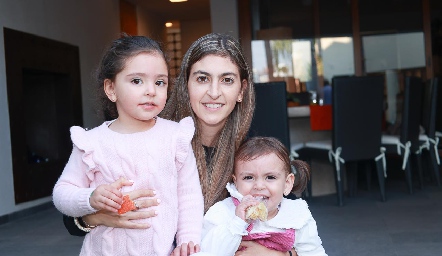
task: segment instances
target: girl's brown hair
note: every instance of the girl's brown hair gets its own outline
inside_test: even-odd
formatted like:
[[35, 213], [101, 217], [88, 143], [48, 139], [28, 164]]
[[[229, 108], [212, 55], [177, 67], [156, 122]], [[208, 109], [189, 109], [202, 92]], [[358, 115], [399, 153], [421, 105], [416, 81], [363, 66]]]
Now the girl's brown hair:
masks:
[[98, 86], [98, 94], [100, 98], [101, 107], [103, 110], [105, 119], [109, 120], [117, 118], [118, 114], [115, 102], [110, 101], [104, 92], [104, 81], [107, 79], [114, 81], [117, 74], [123, 70], [126, 64], [127, 60], [141, 53], [148, 53], [157, 54], [163, 57], [169, 70], [168, 59], [161, 46], [160, 43], [150, 38], [143, 36], [131, 36], [123, 33], [121, 38], [114, 40], [106, 50], [103, 55], [95, 75], [96, 82]]
[[290, 160], [289, 153], [285, 146], [277, 139], [272, 137], [260, 137], [256, 136], [249, 139], [244, 142], [235, 153], [235, 170], [238, 161], [248, 162], [253, 160], [259, 157], [273, 153], [282, 161], [284, 166], [284, 170], [287, 175], [294, 172], [295, 178], [294, 185], [291, 192], [295, 194], [299, 194], [304, 191], [310, 178], [310, 169], [309, 165], [305, 162], [300, 160]]

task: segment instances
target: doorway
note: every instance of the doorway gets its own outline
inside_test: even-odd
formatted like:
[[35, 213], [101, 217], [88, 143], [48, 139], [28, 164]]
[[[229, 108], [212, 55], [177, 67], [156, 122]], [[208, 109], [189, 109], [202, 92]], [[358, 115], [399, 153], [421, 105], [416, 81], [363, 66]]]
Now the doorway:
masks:
[[79, 60], [79, 48], [75, 46], [11, 29], [4, 28], [4, 37], [8, 100], [9, 111], [15, 199], [16, 204], [52, 195], [52, 190], [70, 155], [72, 148], [69, 131], [71, 125], [82, 125], [82, 111]]

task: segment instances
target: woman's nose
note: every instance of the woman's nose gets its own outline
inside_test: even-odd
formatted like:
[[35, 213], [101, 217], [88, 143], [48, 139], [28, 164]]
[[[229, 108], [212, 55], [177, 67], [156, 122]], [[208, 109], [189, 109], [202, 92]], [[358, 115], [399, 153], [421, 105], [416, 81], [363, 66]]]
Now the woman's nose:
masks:
[[207, 93], [212, 99], [216, 99], [220, 97], [220, 91], [219, 84], [216, 82], [212, 82], [209, 86], [208, 92]]

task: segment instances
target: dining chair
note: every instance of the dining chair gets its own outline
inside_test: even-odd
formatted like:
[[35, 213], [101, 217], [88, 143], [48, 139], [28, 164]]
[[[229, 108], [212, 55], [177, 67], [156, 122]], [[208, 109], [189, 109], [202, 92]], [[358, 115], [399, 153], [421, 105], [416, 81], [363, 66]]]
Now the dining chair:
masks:
[[[365, 77], [336, 77], [332, 79], [332, 136], [331, 140], [321, 141], [310, 141], [305, 143], [305, 146], [297, 151], [301, 159], [323, 159], [327, 156], [329, 161], [333, 164], [338, 206], [344, 206], [344, 170], [349, 174], [355, 170], [346, 167], [355, 166], [359, 161], [370, 160], [375, 160], [381, 196], [381, 201], [386, 201], [385, 192], [386, 164], [384, 151], [381, 146], [384, 81], [384, 76], [367, 76]], [[355, 181], [351, 177], [347, 182], [351, 187], [351, 183]]]
[[[439, 88], [437, 91], [437, 104], [436, 111], [435, 132], [435, 136], [440, 139], [438, 140], [441, 141], [442, 139], [442, 89], [440, 84], [442, 83], [440, 76], [439, 78], [437, 78], [439, 86]], [[439, 143], [438, 145], [438, 149], [442, 149], [442, 143]]]
[[422, 156], [426, 161], [424, 161], [432, 172], [431, 172], [435, 180], [437, 185], [440, 186], [440, 176], [439, 172], [440, 158], [438, 153], [439, 137], [436, 137], [436, 116], [438, 108], [438, 96], [442, 86], [439, 78], [434, 78], [427, 81], [424, 85], [423, 95], [422, 112], [422, 125], [426, 133], [419, 136], [420, 148]]
[[397, 119], [400, 124], [400, 135], [394, 135], [382, 134], [382, 146], [386, 148], [386, 154], [395, 154], [401, 157], [402, 163], [402, 168], [405, 172], [405, 176], [410, 194], [413, 193], [412, 176], [412, 164], [417, 170], [421, 187], [423, 186], [423, 180], [421, 164], [420, 146], [419, 139], [421, 114], [422, 92], [422, 82], [421, 78], [407, 76], [409, 77], [405, 77], [402, 103], [401, 107], [402, 111], [398, 112]]
[[288, 116], [287, 107], [287, 100], [286, 83], [283, 81], [278, 82], [256, 83], [254, 84], [255, 90], [255, 101], [256, 101], [254, 114], [249, 132], [249, 137], [254, 136], [268, 136], [278, 138], [290, 151], [290, 137]]
[[[289, 151], [291, 150], [290, 139], [289, 120], [287, 106], [287, 98], [286, 85], [284, 81], [279, 82], [256, 83], [254, 84], [255, 90], [255, 110], [248, 136], [264, 136], [275, 137], [283, 143]], [[302, 192], [301, 197], [307, 200], [311, 198], [311, 178], [307, 185], [307, 190], [310, 192], [304, 191]], [[290, 156], [292, 160], [297, 157], [292, 153]], [[294, 199], [290, 193], [289, 198]]]

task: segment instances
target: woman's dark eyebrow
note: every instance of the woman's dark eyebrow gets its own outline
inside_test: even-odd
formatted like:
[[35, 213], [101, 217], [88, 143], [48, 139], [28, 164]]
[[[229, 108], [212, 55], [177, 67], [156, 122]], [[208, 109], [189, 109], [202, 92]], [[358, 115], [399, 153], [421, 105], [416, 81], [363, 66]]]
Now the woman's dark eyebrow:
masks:
[[221, 77], [225, 76], [229, 76], [230, 75], [235, 77], [239, 76], [235, 73], [233, 72], [225, 72], [227, 73], [223, 73], [222, 72]]
[[[209, 73], [201, 70], [196, 70], [198, 71], [193, 72], [193, 75], [200, 74], [201, 74], [208, 76], [212, 76]], [[236, 77], [239, 75], [233, 72], [226, 72], [224, 73], [223, 73], [219, 76], [221, 77], [228, 76], [230, 75]]]
[[199, 70], [196, 71], [191, 74], [195, 75], [198, 74], [202, 74], [208, 76], [209, 76], [211, 75], [207, 72]]

